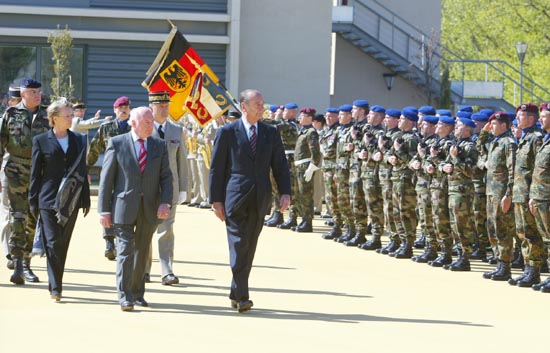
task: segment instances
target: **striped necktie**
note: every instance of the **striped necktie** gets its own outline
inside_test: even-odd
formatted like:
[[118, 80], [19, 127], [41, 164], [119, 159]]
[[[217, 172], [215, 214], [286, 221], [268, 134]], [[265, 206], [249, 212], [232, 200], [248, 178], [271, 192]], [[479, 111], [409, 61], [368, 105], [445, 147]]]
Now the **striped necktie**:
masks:
[[250, 128], [251, 135], [250, 136], [250, 146], [252, 151], [254, 155], [256, 154], [257, 140], [256, 126], [252, 125]]
[[144, 172], [147, 159], [147, 152], [144, 145], [145, 140], [141, 139], [136, 140], [140, 143], [139, 155], [138, 160], [141, 172], [143, 174]]

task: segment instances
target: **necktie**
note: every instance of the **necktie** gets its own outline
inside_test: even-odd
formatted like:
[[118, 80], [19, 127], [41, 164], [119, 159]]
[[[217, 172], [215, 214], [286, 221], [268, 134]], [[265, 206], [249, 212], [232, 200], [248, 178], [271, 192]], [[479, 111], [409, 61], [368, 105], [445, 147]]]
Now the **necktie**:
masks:
[[257, 137], [256, 128], [253, 124], [250, 128], [251, 135], [250, 138], [250, 146], [253, 153], [255, 156], [257, 144]]
[[142, 139], [138, 139], [138, 141], [140, 144], [139, 154], [138, 161], [142, 175], [144, 172], [147, 159], [147, 152], [145, 148], [144, 143], [145, 141]]
[[163, 130], [163, 125], [159, 125], [158, 129], [158, 133], [161, 139], [164, 139], [165, 135], [164, 131]]

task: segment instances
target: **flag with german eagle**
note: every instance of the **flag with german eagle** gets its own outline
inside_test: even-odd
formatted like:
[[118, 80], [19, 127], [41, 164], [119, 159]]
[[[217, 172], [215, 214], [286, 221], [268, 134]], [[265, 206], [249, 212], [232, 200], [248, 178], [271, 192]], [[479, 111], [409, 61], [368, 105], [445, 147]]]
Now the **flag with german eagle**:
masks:
[[[150, 92], [168, 91], [170, 95], [170, 116], [177, 121], [187, 112], [192, 114], [202, 127], [228, 110], [232, 104], [229, 93], [219, 86], [219, 79], [193, 48], [180, 32], [174, 26], [150, 68], [146, 73], [146, 78], [141, 85]], [[201, 94], [206, 91], [219, 91], [217, 95]], [[203, 89], [206, 81], [211, 88], [207, 90]]]

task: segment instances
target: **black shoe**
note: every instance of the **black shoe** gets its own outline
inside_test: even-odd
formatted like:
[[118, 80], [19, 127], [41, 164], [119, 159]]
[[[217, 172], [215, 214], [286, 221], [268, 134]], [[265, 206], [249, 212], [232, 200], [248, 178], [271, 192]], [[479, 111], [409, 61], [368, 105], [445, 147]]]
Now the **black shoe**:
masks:
[[516, 283], [520, 287], [532, 287], [532, 286], [541, 282], [540, 273], [540, 272], [537, 268], [527, 265], [526, 266], [526, 270], [528, 267], [530, 271], [523, 278]]
[[189, 207], [196, 207], [200, 204], [195, 202], [191, 202], [186, 205]]
[[121, 303], [121, 310], [126, 312], [135, 310], [134, 309], [134, 306], [132, 302], [128, 301], [125, 301]]
[[328, 232], [323, 234], [322, 237], [323, 239], [327, 239], [328, 240], [336, 238], [342, 235], [342, 233], [340, 227], [336, 226], [335, 226]]
[[312, 226], [311, 222], [303, 221], [300, 225], [295, 228], [294, 231], [302, 233], [308, 233], [313, 232]]
[[510, 278], [508, 281], [509, 284], [514, 286], [518, 284], [518, 282], [524, 279], [528, 274], [532, 266], [526, 265], [524, 272], [519, 276], [515, 278]]
[[524, 261], [524, 259], [522, 253], [520, 249], [515, 249], [514, 252], [514, 257], [511, 264], [511, 268], [517, 269], [521, 269], [523, 270], [525, 266]]
[[108, 260], [112, 261], [116, 259], [116, 250], [114, 237], [106, 237], [105, 239], [106, 243], [106, 247], [104, 255]]
[[550, 284], [545, 284], [547, 285], [542, 286], [540, 289], [541, 292], [546, 293], [550, 293]]
[[333, 226], [335, 225], [335, 221], [331, 219], [324, 222], [324, 224], [328, 226]]
[[414, 248], [421, 249], [425, 248], [426, 236], [425, 234], [421, 234], [419, 238], [418, 239], [414, 241]]
[[455, 244], [452, 249], [452, 253], [451, 251], [452, 256], [458, 256], [459, 254], [459, 249], [458, 245]]
[[275, 227], [284, 222], [284, 217], [282, 213], [278, 211], [274, 211], [272, 217], [265, 222], [265, 226], [270, 227]]
[[464, 272], [471, 271], [471, 268], [469, 260], [467, 256], [461, 255], [458, 259], [449, 265], [445, 265], [444, 268], [456, 272]]
[[321, 215], [321, 218], [324, 219], [328, 219], [332, 218], [332, 215], [329, 213], [323, 213], [325, 214]]
[[400, 246], [400, 239], [391, 239], [390, 241], [385, 247], [377, 249], [376, 251], [377, 253], [386, 255], [390, 253], [391, 252], [395, 252]]
[[484, 260], [483, 261], [489, 264], [495, 265], [493, 264], [498, 264], [498, 260], [496, 256], [493, 255], [489, 257]]
[[437, 251], [433, 248], [429, 246], [425, 248], [423, 253], [422, 254], [417, 256], [413, 256], [411, 259], [416, 262], [421, 263], [427, 263], [434, 260], [438, 257], [438, 255]]
[[491, 271], [484, 272], [482, 275], [483, 278], [487, 279], [491, 279], [492, 275], [498, 272], [499, 267], [497, 266], [496, 268]]
[[345, 242], [344, 243], [345, 246], [352, 246], [356, 247], [359, 245], [366, 243], [366, 237], [363, 235], [358, 231], [357, 231], [354, 237], [351, 239]]
[[168, 274], [162, 278], [162, 285], [174, 285], [179, 283], [179, 279], [173, 274]]
[[316, 215], [320, 216], [322, 214], [318, 211], [314, 211], [314, 215]]
[[27, 259], [23, 259], [22, 264], [24, 277], [26, 282], [30, 282], [35, 283], [39, 282], [39, 278], [35, 275], [30, 267], [31, 259], [29, 258], [25, 258]]
[[25, 282], [24, 274], [23, 272], [22, 259], [19, 257], [15, 257], [13, 258], [14, 266], [14, 271], [10, 279], [11, 282], [17, 285], [23, 285]]
[[235, 300], [231, 299], [230, 302], [231, 308], [236, 309], [237, 309], [238, 305], [238, 302]]
[[345, 243], [346, 241], [350, 241], [355, 235], [355, 229], [350, 228], [348, 227], [344, 233], [339, 237], [338, 238], [334, 238], [334, 242], [335, 241], [339, 243]]
[[374, 235], [366, 242], [366, 243], [358, 245], [359, 248], [365, 250], [375, 250], [380, 249], [382, 245], [381, 246], [380, 236]]
[[532, 289], [537, 291], [541, 290], [541, 288], [545, 286], [550, 285], [550, 277], [547, 278], [547, 279], [543, 281], [538, 284], [534, 284], [532, 287]]
[[135, 304], [143, 307], [148, 307], [149, 305], [147, 301], [142, 297], [143, 298], [139, 298], [135, 300]]
[[393, 257], [397, 259], [408, 259], [412, 258], [413, 254], [413, 241], [411, 240], [406, 240], [403, 246], [397, 251]]
[[443, 267], [444, 265], [451, 264], [452, 262], [452, 257], [449, 252], [441, 252], [441, 253], [438, 258], [432, 261], [428, 261], [428, 265], [432, 266], [433, 267]]
[[510, 263], [506, 263], [502, 261], [499, 261], [498, 265], [497, 270], [496, 272], [492, 274], [491, 279], [495, 281], [506, 281], [510, 279], [511, 277]]
[[243, 313], [249, 311], [253, 306], [253, 302], [250, 300], [245, 300], [237, 303], [237, 308], [239, 313]]
[[470, 259], [477, 260], [486, 261], [486, 253], [484, 249], [485, 248], [478, 248], [471, 253], [470, 258]]
[[297, 226], [297, 223], [296, 218], [291, 215], [287, 221], [278, 225], [277, 224], [277, 228], [282, 229], [290, 229]]

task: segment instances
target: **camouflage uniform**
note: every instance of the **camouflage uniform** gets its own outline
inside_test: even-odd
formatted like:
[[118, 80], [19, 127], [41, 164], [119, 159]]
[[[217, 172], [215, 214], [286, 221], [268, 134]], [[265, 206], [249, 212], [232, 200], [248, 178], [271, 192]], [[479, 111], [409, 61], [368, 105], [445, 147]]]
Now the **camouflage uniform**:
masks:
[[[279, 124], [277, 124], [285, 150], [285, 154], [289, 165], [290, 176], [291, 180], [291, 194], [295, 196], [297, 195], [298, 186], [296, 182], [296, 169], [294, 163], [295, 158], [294, 154], [296, 145], [296, 141], [298, 137], [298, 125], [295, 119], [289, 119], [287, 120], [281, 120]], [[279, 228], [288, 229], [295, 225], [297, 216], [297, 209], [295, 202], [291, 202], [289, 209], [289, 220], [286, 222], [278, 226]], [[279, 209], [279, 197], [277, 194], [274, 198], [274, 208]]]
[[[354, 124], [350, 123], [345, 125], [341, 125], [338, 132], [337, 151], [336, 163], [337, 163], [336, 175], [337, 175], [338, 204], [342, 217], [342, 222], [347, 225], [347, 233], [345, 233], [338, 239], [351, 238], [355, 233], [355, 219], [351, 208], [350, 193], [350, 162], [352, 151], [346, 151], [345, 148], [352, 141], [351, 134], [351, 130]], [[336, 222], [336, 226], [340, 227], [343, 225]]]
[[[351, 142], [354, 144], [354, 151], [350, 152], [349, 160], [350, 170], [350, 197], [351, 205], [355, 221], [355, 226], [356, 232], [355, 237], [362, 242], [367, 231], [368, 224], [367, 209], [361, 176], [361, 170], [362, 162], [357, 155], [361, 150], [363, 134], [363, 130], [366, 125], [366, 120], [364, 120], [355, 124], [352, 132], [356, 134]], [[355, 241], [350, 245], [357, 245]]]
[[294, 202], [298, 213], [302, 217], [302, 221], [311, 225], [314, 216], [313, 201], [313, 179], [306, 181], [304, 174], [310, 164], [320, 167], [321, 161], [321, 156], [318, 133], [312, 125], [302, 126], [299, 132], [296, 142], [294, 157], [294, 163], [296, 171], [295, 180], [297, 187], [297, 192], [295, 195]]
[[320, 147], [323, 161], [322, 168], [324, 174], [325, 192], [325, 199], [328, 209], [330, 209], [336, 223], [341, 224], [341, 214], [338, 207], [337, 195], [337, 183], [334, 182], [334, 176], [336, 172], [336, 151], [337, 145], [339, 124], [337, 123], [327, 128], [327, 129], [321, 137], [320, 135]]
[[28, 196], [30, 181], [32, 142], [33, 137], [45, 132], [50, 129], [46, 111], [41, 107], [33, 115], [21, 101], [18, 105], [8, 108], [2, 118], [0, 130], [0, 161], [5, 153], [9, 153], [9, 157], [4, 169], [8, 184], [2, 186], [7, 188], [10, 207], [10, 222], [9, 249], [12, 256], [20, 258], [25, 257], [31, 252], [37, 220], [34, 214], [30, 212]]
[[471, 140], [476, 143], [476, 147], [478, 152], [478, 160], [472, 172], [473, 173], [472, 178], [474, 186], [474, 191], [473, 206], [475, 231], [474, 235], [479, 254], [478, 259], [485, 259], [485, 249], [489, 244], [487, 232], [488, 227], [487, 218], [487, 212], [486, 208], [487, 204], [486, 185], [486, 175], [487, 173], [485, 165], [487, 158], [489, 144], [492, 142], [492, 135], [486, 135], [487, 142], [483, 143], [478, 143], [478, 139], [479, 135], [474, 135]]
[[[397, 127], [386, 131], [385, 136], [379, 139], [379, 145], [377, 151], [378, 152], [382, 153], [382, 160], [379, 162], [378, 171], [381, 188], [383, 203], [384, 228], [388, 234], [390, 242], [393, 242], [399, 244], [400, 240], [397, 231], [395, 222], [393, 220], [393, 210], [392, 189], [393, 187], [391, 178], [393, 167], [388, 161], [389, 156], [387, 152], [391, 147], [396, 138], [400, 135], [400, 131]], [[380, 149], [380, 141], [384, 141], [384, 149]]]

